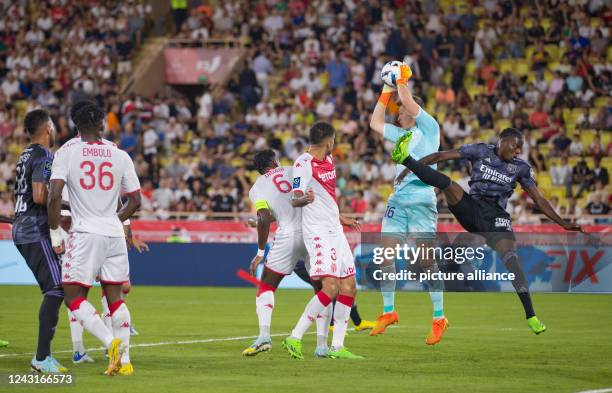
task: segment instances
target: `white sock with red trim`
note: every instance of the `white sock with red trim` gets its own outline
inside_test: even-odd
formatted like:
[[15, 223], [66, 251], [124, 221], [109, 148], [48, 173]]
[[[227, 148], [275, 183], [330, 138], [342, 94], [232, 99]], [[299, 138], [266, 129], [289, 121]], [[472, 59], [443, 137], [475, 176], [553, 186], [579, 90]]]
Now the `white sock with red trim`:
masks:
[[327, 341], [333, 310], [333, 303], [330, 303], [321, 311], [317, 317], [316, 321], [317, 331], [317, 347], [327, 347]]
[[323, 291], [319, 291], [309, 302], [306, 307], [297, 324], [291, 333], [291, 337], [301, 340], [304, 334], [322, 311], [326, 307], [331, 303], [332, 299], [327, 296]]
[[127, 306], [123, 300], [118, 301], [109, 305], [109, 307], [112, 323], [114, 337], [121, 339], [124, 350], [121, 359], [122, 366], [123, 365], [130, 363], [129, 350], [131, 317]]
[[275, 288], [263, 282], [259, 286], [256, 298], [256, 308], [259, 324], [259, 339], [270, 338], [270, 330], [272, 313], [275, 303], [275, 295], [274, 297]]
[[102, 314], [101, 316], [104, 323], [107, 328], [112, 331], [113, 327], [112, 326], [111, 316], [109, 308], [107, 299], [105, 295], [104, 294], [101, 298], [102, 310]]
[[69, 307], [73, 314], [81, 324], [83, 328], [96, 337], [103, 343], [106, 348], [108, 349], [114, 337], [111, 331], [103, 323], [95, 308], [83, 297], [79, 297], [72, 302]]
[[68, 317], [70, 329], [71, 337], [73, 348], [73, 352], [77, 352], [81, 354], [85, 353], [85, 348], [83, 342], [83, 327], [76, 317], [72, 312], [73, 311], [68, 310]]
[[340, 294], [337, 298], [333, 315], [334, 321], [334, 328], [332, 340], [332, 348], [337, 349], [344, 347], [344, 340], [350, 317], [350, 312], [355, 299], [352, 297]]

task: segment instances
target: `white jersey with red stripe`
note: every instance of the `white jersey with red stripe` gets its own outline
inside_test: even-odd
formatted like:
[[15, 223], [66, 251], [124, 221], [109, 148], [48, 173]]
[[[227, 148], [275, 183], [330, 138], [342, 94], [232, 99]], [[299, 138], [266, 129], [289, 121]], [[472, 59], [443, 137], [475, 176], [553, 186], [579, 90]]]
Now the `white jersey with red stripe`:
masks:
[[113, 143], [107, 140], [103, 140], [92, 142], [85, 142], [78, 138], [74, 138], [65, 144], [56, 152], [52, 168], [51, 180], [58, 179], [65, 181], [71, 208], [72, 223], [71, 232], [79, 232], [96, 234], [111, 237], [123, 237], [124, 233], [122, 224], [117, 214], [117, 202], [120, 194], [128, 194], [140, 191], [140, 185], [132, 160], [126, 152], [121, 150]]
[[314, 201], [302, 208], [302, 226], [304, 234], [314, 234], [321, 235], [333, 233], [335, 234], [343, 233], [343, 231], [339, 216], [339, 210], [336, 197], [336, 171], [332, 156], [328, 155], [324, 160], [319, 160], [308, 153], [303, 153], [295, 162], [293, 168], [293, 191], [299, 190], [305, 194], [310, 188], [314, 194]]
[[291, 203], [291, 195], [292, 167], [277, 167], [270, 170], [266, 173], [258, 177], [249, 192], [249, 198], [257, 210], [266, 208], [270, 210], [276, 219], [277, 223], [277, 229], [276, 234], [282, 234], [302, 231], [301, 224], [301, 209], [294, 208]]

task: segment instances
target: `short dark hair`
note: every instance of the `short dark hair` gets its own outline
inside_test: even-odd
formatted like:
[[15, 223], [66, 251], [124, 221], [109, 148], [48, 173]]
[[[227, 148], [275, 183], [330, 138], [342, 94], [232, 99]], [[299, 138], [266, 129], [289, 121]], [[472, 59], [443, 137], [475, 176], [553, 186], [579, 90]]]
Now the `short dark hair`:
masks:
[[75, 103], [70, 109], [70, 113], [69, 113], [71, 121], [75, 122], [75, 116], [78, 111], [83, 108], [90, 105], [96, 105], [93, 101], [89, 100], [82, 100]]
[[515, 137], [522, 141], [523, 137], [523, 134], [519, 129], [510, 127], [503, 130], [499, 135], [500, 139], [508, 138], [511, 137]]
[[73, 121], [80, 132], [96, 131], [100, 131], [103, 126], [103, 121], [105, 117], [104, 111], [96, 104], [82, 106], [79, 110], [75, 111]]
[[49, 113], [43, 109], [36, 109], [27, 113], [24, 119], [24, 127], [26, 132], [31, 136], [33, 136], [37, 134], [41, 127], [49, 121], [50, 117]]
[[274, 165], [276, 158], [276, 153], [271, 149], [268, 149], [257, 152], [254, 157], [254, 166], [257, 171], [262, 174], [266, 172], [266, 170], [270, 168]]
[[310, 143], [314, 145], [317, 145], [323, 142], [323, 140], [334, 135], [335, 131], [332, 125], [326, 122], [316, 122], [310, 129], [309, 135]]

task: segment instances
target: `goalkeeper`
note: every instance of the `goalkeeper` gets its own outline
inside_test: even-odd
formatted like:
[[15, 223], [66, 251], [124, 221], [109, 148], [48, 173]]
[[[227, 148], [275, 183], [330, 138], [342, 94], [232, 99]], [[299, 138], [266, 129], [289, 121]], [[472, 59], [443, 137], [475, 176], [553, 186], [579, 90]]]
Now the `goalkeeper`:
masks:
[[[400, 176], [404, 169], [403, 165], [397, 165], [393, 194], [389, 197], [382, 223], [381, 240], [383, 247], [393, 247], [403, 241], [411, 234], [420, 245], [433, 246], [437, 224], [436, 196], [434, 188], [424, 183], [413, 174], [404, 177]], [[371, 118], [370, 127], [382, 135], [385, 139], [394, 143], [403, 135], [411, 130], [413, 136], [410, 145], [411, 154], [417, 159], [438, 151], [440, 143], [440, 127], [436, 120], [422, 108], [423, 103], [420, 98], [412, 95], [407, 85], [412, 73], [408, 65], [402, 64], [392, 79], [398, 87], [399, 103], [398, 119], [399, 126], [385, 122], [385, 116], [388, 107], [396, 106], [394, 98], [396, 89], [385, 84]], [[443, 282], [437, 281], [428, 283], [430, 297], [433, 304], [433, 313], [432, 328], [426, 339], [426, 344], [433, 345], [440, 341], [448, 325], [443, 309]], [[383, 312], [377, 320], [377, 325], [369, 335], [375, 335], [383, 333], [386, 327], [399, 321], [394, 302], [395, 281], [386, 279], [380, 283], [383, 300]], [[435, 260], [422, 259], [418, 261], [423, 271], [438, 272], [438, 267]], [[395, 259], [386, 259], [381, 266], [383, 273], [395, 273]]]

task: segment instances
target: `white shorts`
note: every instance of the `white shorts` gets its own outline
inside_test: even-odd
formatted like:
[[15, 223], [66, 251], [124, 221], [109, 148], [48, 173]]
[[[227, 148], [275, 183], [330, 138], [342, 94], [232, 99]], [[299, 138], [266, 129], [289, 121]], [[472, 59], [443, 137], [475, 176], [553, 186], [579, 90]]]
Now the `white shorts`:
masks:
[[355, 275], [355, 268], [354, 259], [348, 241], [343, 233], [336, 234], [326, 234], [322, 236], [317, 235], [313, 236], [304, 235], [304, 240], [310, 259], [310, 265], [309, 274], [311, 278], [315, 280], [325, 276], [340, 278], [345, 278]]
[[124, 237], [110, 237], [88, 233], [70, 233], [66, 247], [66, 251], [62, 259], [62, 278], [63, 284], [75, 284], [91, 288], [99, 273], [101, 284], [115, 284], [120, 285], [129, 280], [129, 267], [127, 247]]
[[290, 275], [293, 271], [298, 261], [303, 260], [308, 264], [308, 254], [304, 244], [302, 232], [295, 232], [293, 233], [276, 235], [267, 256], [267, 260], [265, 266], [271, 271], [280, 275]]

